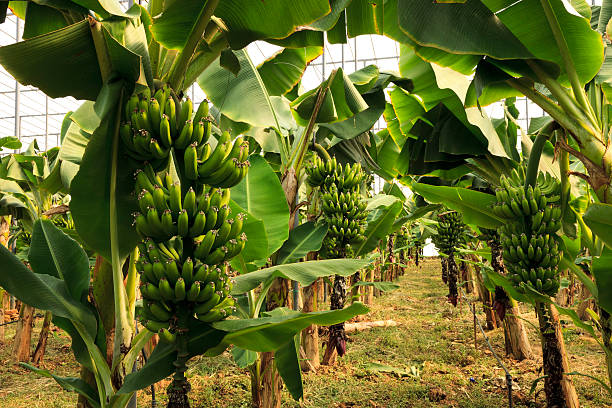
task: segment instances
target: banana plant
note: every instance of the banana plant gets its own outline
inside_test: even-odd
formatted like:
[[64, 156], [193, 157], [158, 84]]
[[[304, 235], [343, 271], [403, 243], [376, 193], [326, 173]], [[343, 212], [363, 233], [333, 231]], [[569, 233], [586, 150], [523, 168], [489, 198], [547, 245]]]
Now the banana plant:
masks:
[[[269, 38], [281, 39], [291, 35], [297, 27], [323, 17], [332, 11], [328, 0], [310, 0], [299, 9], [288, 9], [282, 1], [254, 3], [245, 8], [239, 1], [211, 1], [167, 2], [153, 0], [147, 8], [135, 6], [126, 11], [115, 1], [70, 1], [53, 4], [10, 2], [15, 14], [25, 19], [24, 42], [0, 48], [0, 63], [21, 83], [36, 86], [52, 97], [71, 96], [88, 101], [66, 118], [63, 129], [60, 176], [72, 196], [71, 207], [77, 232], [86, 245], [98, 253], [103, 261], [93, 287], [103, 281], [112, 282], [113, 291], [97, 301], [100, 315], [113, 309], [113, 316], [103, 316], [103, 328], [114, 336], [108, 345], [113, 354], [110, 364], [112, 388], [103, 377], [105, 389], [99, 395], [103, 407], [120, 387], [127, 372], [131, 369], [129, 345], [133, 344], [134, 286], [124, 286], [123, 265], [135, 261], [133, 256], [127, 261], [139, 239], [129, 221], [136, 201], [130, 196], [133, 186], [131, 162], [122, 159], [119, 131], [120, 110], [134, 90], [138, 91], [167, 83], [178, 97], [217, 59], [230, 68], [235, 63], [231, 49], [239, 50], [252, 41]], [[134, 268], [129, 268], [127, 282], [136, 282]], [[261, 15], [273, 16], [273, 19], [261, 19]]]

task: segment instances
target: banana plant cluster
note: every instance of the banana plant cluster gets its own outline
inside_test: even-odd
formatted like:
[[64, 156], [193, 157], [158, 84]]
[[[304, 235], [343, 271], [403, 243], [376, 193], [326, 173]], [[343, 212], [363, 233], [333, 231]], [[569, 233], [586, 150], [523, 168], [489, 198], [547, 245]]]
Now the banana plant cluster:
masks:
[[506, 221], [499, 231], [504, 254], [504, 261], [509, 271], [511, 279], [518, 288], [524, 290], [524, 285], [550, 296], [554, 296], [559, 288], [558, 267], [562, 254], [559, 248], [559, 238], [557, 234], [561, 227], [561, 210], [559, 204], [562, 185], [548, 174], [539, 173], [535, 185], [525, 187], [525, 168], [519, 165], [518, 169], [514, 169], [509, 177], [502, 175], [500, 182], [502, 187], [496, 190], [497, 204], [493, 210], [496, 215]]
[[[134, 225], [144, 240], [139, 246], [140, 258], [135, 265], [141, 277], [140, 290], [144, 300], [140, 314], [141, 323], [149, 330], [158, 334], [162, 340], [174, 345], [177, 351], [174, 380], [168, 389], [169, 399], [177, 401], [186, 400], [189, 387], [184, 374], [189, 356], [188, 345], [190, 321], [194, 319], [209, 323], [224, 319], [235, 311], [234, 298], [230, 296], [231, 287], [229, 261], [241, 252], [247, 239], [242, 230], [244, 214], [231, 217], [229, 188], [240, 182], [248, 168], [248, 146], [240, 136], [233, 143], [228, 132], [221, 134], [213, 151], [209, 142], [198, 148], [198, 144], [207, 142], [211, 133], [210, 123], [207, 119], [208, 105], [205, 100], [194, 115], [192, 102], [188, 98], [179, 104], [175, 104], [172, 90], [166, 85], [157, 90], [151, 99], [149, 90], [131, 96], [124, 106], [125, 118], [131, 120], [121, 125], [122, 140], [127, 154], [142, 165], [135, 171], [135, 191], [138, 195], [139, 213], [134, 213]], [[182, 170], [179, 164], [179, 179], [175, 180], [169, 172], [157, 173], [154, 169], [167, 167], [172, 148], [175, 157], [182, 158]], [[194, 132], [193, 121], [198, 123]]]

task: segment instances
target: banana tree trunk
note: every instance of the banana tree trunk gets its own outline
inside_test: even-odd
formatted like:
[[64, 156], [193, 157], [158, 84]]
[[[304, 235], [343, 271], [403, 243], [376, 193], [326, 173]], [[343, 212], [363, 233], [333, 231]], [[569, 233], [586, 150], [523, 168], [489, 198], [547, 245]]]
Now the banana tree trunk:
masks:
[[451, 253], [448, 257], [447, 263], [448, 285], [449, 289], [448, 300], [453, 306], [457, 306], [458, 300], [458, 289], [457, 285], [458, 275], [459, 271], [454, 258], [454, 253]]
[[[346, 336], [343, 322], [329, 327], [329, 337], [322, 364], [330, 366], [334, 365], [338, 355], [341, 357], [346, 353]], [[343, 308], [346, 300], [346, 278], [339, 276], [335, 276], [331, 297], [331, 301], [330, 310], [339, 310]]]
[[36, 348], [33, 354], [32, 359], [33, 364], [38, 366], [42, 364], [46, 349], [50, 328], [51, 321], [52, 317], [52, 313], [48, 311], [45, 314], [43, 323], [39, 337], [39, 340]]
[[[279, 374], [274, 365], [274, 352], [265, 352], [260, 354], [260, 369], [261, 377], [260, 390], [259, 407], [264, 408], [281, 408], [281, 403], [282, 379]], [[283, 279], [276, 279], [268, 291], [266, 305], [267, 310], [271, 310], [277, 307], [290, 307], [292, 303], [290, 297], [290, 281]], [[290, 210], [290, 214], [293, 214], [299, 183], [294, 169], [290, 168], [283, 176], [281, 184]], [[290, 216], [289, 225], [289, 230], [292, 230], [294, 226], [294, 219]]]
[[603, 344], [605, 349], [606, 357], [607, 369], [609, 384], [612, 384], [612, 316], [607, 312], [601, 308], [599, 308], [600, 322], [601, 327]]
[[544, 375], [546, 376], [544, 380], [544, 386], [547, 402], [547, 407], [554, 408], [577, 408], [580, 406], [575, 388], [571, 377], [566, 375], [570, 370], [560, 325], [558, 312], [554, 306], [536, 303], [536, 311], [540, 327], [540, 332], [542, 344], [543, 366]]
[[490, 292], [484, 284], [483, 278], [478, 271], [475, 275], [476, 281], [476, 285], [478, 288], [479, 299], [482, 303], [485, 314], [486, 320], [486, 325], [488, 330], [492, 330], [497, 328], [497, 319], [494, 312], [493, 307], [493, 299]]
[[17, 324], [16, 332], [14, 340], [13, 355], [16, 361], [23, 362], [30, 362], [30, 355], [31, 339], [33, 327], [34, 311], [35, 311], [33, 307], [22, 303], [20, 309], [19, 320]]
[[[301, 342], [305, 356], [305, 360], [301, 364], [302, 371], [306, 372], [316, 370], [319, 366], [319, 346], [318, 325], [311, 325], [302, 331]], [[317, 311], [317, 295], [319, 284], [319, 279], [303, 289], [303, 312], [312, 312]], [[316, 252], [312, 252], [307, 255], [307, 260], [312, 260], [316, 259]]]

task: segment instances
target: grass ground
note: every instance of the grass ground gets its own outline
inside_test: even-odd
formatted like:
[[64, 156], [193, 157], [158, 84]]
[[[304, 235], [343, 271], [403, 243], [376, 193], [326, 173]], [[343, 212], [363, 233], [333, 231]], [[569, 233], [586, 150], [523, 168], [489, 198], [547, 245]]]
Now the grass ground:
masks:
[[[377, 298], [365, 320], [393, 319], [399, 323], [398, 327], [376, 328], [350, 335], [347, 354], [334, 368], [323, 367], [318, 373], [304, 375], [305, 399], [299, 403], [292, 401], [288, 393], [284, 393], [283, 407], [356, 407], [388, 408], [403, 407], [436, 407], [487, 408], [508, 406], [503, 372], [488, 350], [482, 336], [478, 333], [478, 349], [474, 348], [472, 316], [465, 302], [454, 308], [445, 301], [446, 287], [441, 283], [439, 261], [430, 258], [419, 271], [412, 266], [399, 281], [400, 289]], [[203, 358], [193, 361], [188, 372], [192, 386], [193, 407], [248, 407], [250, 399], [249, 380], [246, 370], [238, 370], [227, 353], [215, 358]], [[10, 343], [4, 342], [0, 347], [0, 408], [75, 407], [76, 395], [61, 390], [51, 379], [38, 377], [10, 362]], [[540, 361], [515, 362], [503, 356], [503, 331], [497, 330], [487, 333], [494, 348], [510, 371], [518, 385], [513, 393], [516, 407], [543, 407], [542, 383], [530, 396], [531, 383], [539, 376]], [[564, 332], [572, 370], [604, 378], [603, 354], [596, 342], [566, 321]], [[70, 340], [62, 333], [56, 331], [48, 347], [45, 367], [61, 375], [74, 375], [78, 370], [68, 346]], [[591, 408], [611, 407], [612, 400], [598, 384], [588, 378], [575, 376], [575, 381], [582, 407]], [[377, 372], [375, 364], [392, 367], [410, 372], [412, 366], [420, 372], [418, 377]], [[151, 407], [151, 396], [148, 390], [139, 392], [139, 407]], [[527, 324], [532, 345], [539, 354], [537, 331], [534, 326]], [[535, 325], [535, 315], [524, 307], [525, 319]], [[165, 382], [157, 385], [157, 392], [164, 394]], [[165, 406], [164, 395], [158, 395], [159, 406]], [[484, 321], [484, 313], [479, 313], [479, 318]], [[7, 328], [7, 340], [12, 333]]]

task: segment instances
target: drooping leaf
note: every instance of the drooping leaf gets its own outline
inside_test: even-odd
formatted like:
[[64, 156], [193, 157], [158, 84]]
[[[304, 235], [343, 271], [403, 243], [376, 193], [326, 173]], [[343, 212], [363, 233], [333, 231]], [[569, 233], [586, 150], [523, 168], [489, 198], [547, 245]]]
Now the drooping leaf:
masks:
[[241, 0], [225, 0], [220, 2], [215, 12], [215, 16], [220, 17], [228, 28], [227, 38], [232, 49], [240, 49], [254, 41], [268, 38], [279, 39], [287, 37], [300, 26], [306, 25], [328, 14], [331, 10], [328, 0], [303, 0], [288, 7], [286, 0], [270, 0], [245, 3]]
[[102, 85], [101, 75], [88, 21], [85, 20], [67, 27], [35, 38], [0, 48], [0, 62], [8, 72], [22, 84], [38, 87], [49, 96], [53, 98], [67, 96], [72, 96], [78, 99], [95, 100]]
[[364, 255], [373, 250], [378, 245], [379, 241], [389, 234], [396, 218], [402, 210], [402, 203], [394, 197], [395, 201], [391, 204], [383, 207], [371, 213], [368, 218], [368, 222], [365, 234], [365, 240], [359, 244], [354, 246], [355, 255]]
[[[111, 260], [111, 228], [117, 227], [118, 231], [117, 237], [120, 257], [126, 257], [140, 239], [132, 225], [133, 219], [132, 214], [136, 208], [136, 203], [132, 194], [134, 183], [133, 174], [134, 170], [120, 153], [118, 135], [118, 122], [121, 116], [122, 96], [124, 92], [123, 83], [119, 81], [108, 85], [110, 91], [105, 94], [107, 104], [114, 100], [117, 108], [107, 114], [87, 145], [79, 170], [72, 181], [70, 192], [72, 198], [70, 204], [76, 230], [87, 245], [104, 256], [107, 260]], [[111, 205], [116, 207], [116, 219], [111, 219]]]
[[324, 238], [327, 233], [328, 227], [325, 223], [317, 225], [311, 221], [300, 225], [296, 228], [290, 231], [288, 240], [284, 242], [278, 253], [277, 264], [284, 264], [294, 262], [303, 257], [310, 252], [320, 250]]
[[37, 374], [45, 377], [54, 379], [64, 390], [71, 392], [75, 392], [81, 395], [83, 395], [94, 408], [100, 407], [98, 392], [94, 389], [86, 382], [80, 378], [72, 377], [62, 377], [55, 375], [47, 370], [39, 368], [29, 364], [21, 362], [20, 365], [32, 371]]
[[290, 91], [300, 80], [308, 64], [322, 53], [322, 47], [303, 47], [305, 48], [284, 49], [269, 58], [256, 68], [270, 95], [275, 96], [283, 95]]
[[275, 366], [282, 378], [284, 383], [294, 400], [299, 401], [303, 396], [303, 387], [301, 369], [298, 356], [299, 342], [299, 335], [295, 335], [294, 338], [276, 350], [274, 356]]
[[77, 301], [81, 301], [88, 293], [90, 277], [89, 264], [89, 258], [79, 244], [55, 226], [50, 220], [39, 220], [35, 222], [32, 234], [32, 239], [28, 255], [28, 259], [33, 270], [39, 274], [48, 274], [64, 281], [72, 297]]
[[299, 282], [303, 286], [307, 286], [311, 284], [320, 277], [336, 275], [345, 276], [350, 276], [360, 269], [366, 266], [369, 262], [365, 260], [353, 259], [332, 259], [328, 260], [308, 261], [274, 266], [258, 270], [235, 278], [233, 287], [232, 294], [236, 295], [245, 293], [257, 287], [262, 283], [275, 278], [284, 278]]
[[[246, 50], [240, 50], [234, 52], [240, 64], [240, 69], [237, 76], [222, 67], [219, 60], [212, 63], [197, 79], [198, 84], [210, 100], [225, 116], [236, 122], [243, 122], [255, 127], [280, 127], [291, 128], [293, 122], [286, 98], [279, 101], [273, 102], [274, 97], [270, 96], [258, 71], [250, 59]], [[285, 105], [284, 109], [280, 106], [281, 102]], [[257, 109], [252, 108], [257, 105]]]
[[38, 309], [49, 310], [54, 314], [77, 322], [91, 335], [95, 335], [97, 325], [96, 320], [90, 310], [71, 296], [65, 282], [51, 275], [35, 273], [24, 265], [20, 260], [3, 246], [0, 246], [0, 262], [3, 266], [0, 270], [0, 286], [21, 301]]
[[241, 207], [255, 217], [263, 221], [268, 239], [268, 254], [274, 253], [288, 237], [289, 210], [283, 189], [278, 178], [270, 166], [262, 156], [252, 155], [249, 159], [251, 166], [247, 175], [239, 184], [231, 189], [232, 199]]
[[271, 312], [269, 316], [253, 319], [236, 319], [220, 321], [213, 324], [216, 329], [229, 332], [222, 341], [244, 348], [260, 352], [273, 351], [284, 345], [303, 329], [313, 324], [325, 326], [343, 322], [359, 314], [367, 313], [369, 309], [360, 302], [356, 302], [346, 308], [339, 310], [305, 313], [278, 308]]
[[495, 229], [503, 224], [503, 221], [494, 215], [492, 209], [496, 201], [495, 196], [477, 191], [454, 187], [440, 186], [436, 186], [419, 183], [415, 183], [412, 187], [413, 191], [421, 195], [428, 201], [432, 203], [441, 203], [454, 210], [461, 212], [465, 223]]
[[603, 203], [592, 203], [583, 216], [584, 221], [593, 232], [598, 237], [610, 248], [612, 248], [612, 205]]
[[[119, 394], [127, 394], [147, 387], [171, 375], [174, 371], [173, 363], [177, 357], [177, 353], [174, 345], [162, 342], [156, 346], [146, 363], [140, 370], [126, 376], [123, 386], [116, 392]], [[207, 324], [202, 323], [194, 319], [190, 322], [188, 336], [189, 336], [188, 345], [189, 357], [191, 357], [202, 354], [208, 350], [219, 345], [226, 333], [222, 331], [214, 329]]]

